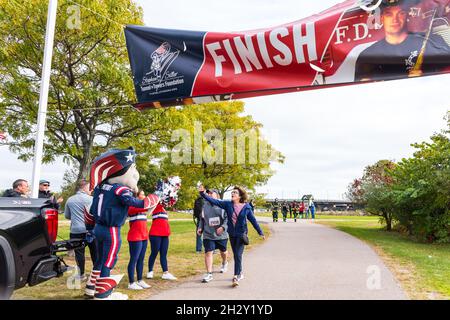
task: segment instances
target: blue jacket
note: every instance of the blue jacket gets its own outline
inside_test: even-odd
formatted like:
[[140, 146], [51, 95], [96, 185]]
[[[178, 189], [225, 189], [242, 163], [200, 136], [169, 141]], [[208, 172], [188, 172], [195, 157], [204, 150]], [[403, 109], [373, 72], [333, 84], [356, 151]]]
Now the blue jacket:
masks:
[[255, 217], [253, 213], [253, 209], [249, 203], [245, 204], [240, 213], [237, 220], [236, 225], [233, 225], [232, 218], [234, 210], [232, 201], [213, 199], [215, 198], [210, 197], [203, 192], [200, 192], [201, 196], [206, 200], [212, 204], [224, 209], [227, 214], [228, 220], [228, 233], [230, 237], [240, 237], [244, 234], [248, 233], [247, 223], [247, 219], [249, 220], [259, 235], [263, 236], [263, 232], [257, 222]]

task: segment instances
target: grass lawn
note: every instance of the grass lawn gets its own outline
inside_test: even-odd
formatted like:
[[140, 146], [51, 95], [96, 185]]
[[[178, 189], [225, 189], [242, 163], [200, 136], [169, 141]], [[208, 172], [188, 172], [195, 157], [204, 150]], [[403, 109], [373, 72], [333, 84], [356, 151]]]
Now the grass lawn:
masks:
[[[195, 253], [195, 227], [192, 221], [192, 215], [181, 213], [169, 213], [171, 219], [189, 219], [187, 220], [170, 222], [171, 232], [168, 259], [169, 271], [175, 275], [180, 280], [205, 272], [204, 261], [204, 255]], [[137, 299], [144, 298], [168, 288], [175, 286], [176, 282], [165, 281], [160, 279], [162, 272], [159, 262], [159, 255], [156, 262], [154, 270], [155, 278], [150, 280], [144, 280], [153, 287], [147, 290], [135, 291], [127, 289], [128, 284], [127, 267], [129, 259], [129, 252], [128, 243], [126, 237], [129, 227], [127, 222], [121, 230], [122, 240], [122, 244], [119, 255], [119, 259], [112, 273], [115, 274], [126, 274], [119, 285], [120, 292], [128, 294], [130, 299]], [[84, 299], [84, 288], [85, 282], [82, 283], [80, 289], [68, 289], [67, 282], [71, 283], [72, 271], [68, 271], [62, 277], [50, 280], [33, 287], [25, 287], [14, 292], [12, 299]], [[58, 236], [63, 239], [68, 239], [69, 235], [69, 224], [63, 219], [60, 223]], [[249, 230], [249, 236], [251, 240], [250, 248], [259, 244], [263, 241], [258, 236], [254, 230], [250, 225]], [[148, 270], [147, 263], [150, 252], [150, 244], [147, 249], [144, 270], [144, 279]], [[86, 271], [89, 272], [92, 265], [88, 256], [89, 250], [86, 248]], [[65, 256], [64, 260], [68, 265], [75, 266], [75, 259], [72, 257]], [[220, 255], [215, 255], [215, 268], [217, 271], [220, 266]], [[270, 233], [267, 225], [260, 224], [267, 237]], [[233, 265], [232, 258], [232, 253], [229, 258], [231, 270]], [[229, 245], [229, 252], [231, 253], [231, 248]], [[150, 228], [151, 222], [148, 223]]]
[[364, 241], [373, 247], [376, 252], [381, 256], [399, 281], [406, 292], [411, 299], [450, 299], [450, 244], [437, 244], [417, 243], [407, 237], [396, 232], [388, 232], [383, 229], [379, 222], [378, 217], [365, 217], [357, 216], [349, 217], [335, 216], [331, 217], [327, 216], [319, 216], [316, 222], [333, 227], [350, 234]]

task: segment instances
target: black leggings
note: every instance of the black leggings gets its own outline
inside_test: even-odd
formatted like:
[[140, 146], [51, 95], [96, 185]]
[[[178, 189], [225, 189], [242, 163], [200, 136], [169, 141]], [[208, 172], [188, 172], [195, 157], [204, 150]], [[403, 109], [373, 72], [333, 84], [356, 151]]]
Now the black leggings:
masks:
[[230, 237], [230, 243], [232, 248], [234, 259], [234, 275], [236, 275], [237, 276], [241, 274], [242, 270], [242, 259], [245, 246], [241, 238], [242, 237]]
[[[80, 275], [84, 275], [85, 271], [85, 247], [84, 247], [73, 250], [75, 253], [75, 257], [77, 265], [80, 270]], [[87, 244], [87, 245], [89, 249], [91, 258], [93, 265], [95, 264], [97, 259], [98, 255], [96, 240], [92, 241], [94, 242], [88, 243]], [[86, 233], [70, 233], [70, 239], [81, 239], [85, 240], [86, 238]]]

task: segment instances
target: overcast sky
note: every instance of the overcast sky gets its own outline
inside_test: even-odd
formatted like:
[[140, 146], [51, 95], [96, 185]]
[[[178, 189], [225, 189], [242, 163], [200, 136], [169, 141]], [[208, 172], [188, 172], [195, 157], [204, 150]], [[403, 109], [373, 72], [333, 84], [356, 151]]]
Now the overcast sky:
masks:
[[[259, 188], [260, 192], [268, 193], [270, 197], [294, 197], [305, 194], [312, 194], [317, 198], [341, 199], [352, 179], [361, 176], [364, 167], [381, 159], [400, 160], [413, 154], [411, 143], [427, 140], [432, 134], [445, 128], [444, 114], [450, 109], [448, 89], [450, 85], [450, 75], [412, 79], [347, 87], [246, 99], [246, 112], [263, 124], [270, 142], [287, 157], [285, 163], [275, 167], [277, 171], [266, 186]], [[274, 26], [300, 19], [329, 8], [340, 0], [286, 0], [282, 1], [252, 0], [205, 1], [201, 0], [182, 1], [178, 0], [166, 1], [138, 0], [139, 4], [144, 8], [145, 25], [153, 27], [206, 31], [231, 31], [248, 30]], [[31, 180], [32, 164], [18, 161], [5, 147], [0, 147], [2, 157], [0, 189], [8, 188], [14, 179], [20, 177]], [[61, 185], [65, 166], [58, 162], [50, 166], [44, 166], [42, 176], [52, 181], [54, 191]]]

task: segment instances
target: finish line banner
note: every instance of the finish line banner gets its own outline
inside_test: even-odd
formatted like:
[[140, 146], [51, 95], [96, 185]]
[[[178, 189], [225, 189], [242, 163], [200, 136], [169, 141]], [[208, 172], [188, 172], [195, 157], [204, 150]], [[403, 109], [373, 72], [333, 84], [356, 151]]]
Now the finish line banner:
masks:
[[375, 81], [391, 80], [439, 74], [450, 73], [450, 0], [387, 0], [363, 1], [348, 0], [321, 13], [305, 19], [272, 28], [241, 32], [219, 33], [160, 29], [129, 25], [124, 29], [138, 103], [134, 107], [141, 109], [194, 104], [316, 89]]

